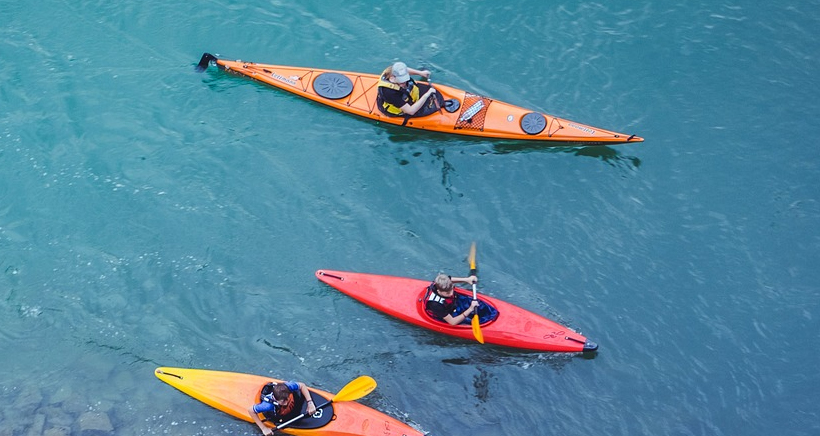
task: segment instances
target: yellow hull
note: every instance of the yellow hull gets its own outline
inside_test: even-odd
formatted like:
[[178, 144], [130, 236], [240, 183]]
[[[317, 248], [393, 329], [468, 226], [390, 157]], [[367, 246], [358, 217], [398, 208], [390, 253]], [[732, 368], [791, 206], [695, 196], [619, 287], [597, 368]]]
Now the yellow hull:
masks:
[[[161, 380], [188, 395], [208, 405], [247, 422], [254, 422], [247, 411], [254, 404], [258, 403], [262, 387], [269, 382], [283, 382], [281, 380], [255, 375], [239, 373], [196, 369], [162, 367], [155, 370], [155, 375]], [[330, 404], [322, 409], [323, 413], [333, 413], [333, 418], [324, 426], [313, 428], [284, 428], [282, 432], [298, 436], [423, 436], [422, 433], [395, 419], [375, 410], [351, 401]], [[327, 399], [333, 398], [333, 394], [317, 389], [309, 388], [312, 394]], [[311, 417], [305, 417], [300, 424], [310, 426]], [[265, 422], [269, 427], [274, 428], [273, 424]], [[323, 402], [316, 399], [319, 404]]]

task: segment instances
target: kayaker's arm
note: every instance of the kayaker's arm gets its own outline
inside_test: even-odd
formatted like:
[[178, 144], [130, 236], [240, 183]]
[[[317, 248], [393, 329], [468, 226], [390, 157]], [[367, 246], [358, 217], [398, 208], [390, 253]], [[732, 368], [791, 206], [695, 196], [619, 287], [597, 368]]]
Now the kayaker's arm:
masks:
[[453, 325], [457, 325], [462, 323], [467, 317], [470, 314], [479, 307], [479, 303], [477, 300], [473, 300], [468, 308], [463, 311], [462, 313], [455, 316], [448, 314], [442, 319], [448, 323], [448, 324]]
[[[476, 310], [479, 305], [478, 301], [473, 300], [468, 308], [466, 309], [460, 314], [454, 316], [449, 314], [443, 317], [444, 321], [451, 325], [457, 325], [462, 323], [467, 317], [470, 314], [475, 310]], [[474, 275], [467, 277], [449, 277], [453, 283], [467, 283], [472, 284], [477, 282], [477, 277]]]
[[409, 74], [423, 77], [429, 80], [431, 74], [429, 70], [418, 70], [411, 68], [407, 68]]
[[257, 412], [254, 410], [254, 406], [251, 406], [248, 411], [250, 415], [256, 424], [260, 429], [265, 436], [269, 436], [273, 434], [273, 429], [266, 427], [259, 417]]
[[411, 116], [416, 114], [426, 103], [429, 97], [437, 91], [431, 86], [426, 93], [422, 95], [419, 100], [412, 104], [404, 104], [400, 109], [406, 114]]
[[316, 407], [314, 402], [311, 396], [311, 394], [307, 387], [304, 383], [298, 382], [299, 388], [301, 393], [307, 404], [306, 413], [307, 416], [313, 415], [316, 411]]
[[452, 282], [455, 283], [468, 283], [470, 284], [477, 283], [477, 277], [474, 275], [470, 275], [472, 276], [462, 278], [458, 277], [451, 277]]

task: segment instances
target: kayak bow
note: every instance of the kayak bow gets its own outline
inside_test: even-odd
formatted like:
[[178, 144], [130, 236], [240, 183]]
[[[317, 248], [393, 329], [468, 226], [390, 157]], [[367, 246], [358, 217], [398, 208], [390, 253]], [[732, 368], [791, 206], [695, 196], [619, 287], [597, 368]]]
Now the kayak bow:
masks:
[[437, 83], [434, 87], [445, 100], [444, 108], [430, 115], [419, 117], [388, 116], [379, 109], [377, 99], [379, 75], [335, 70], [286, 66], [220, 59], [205, 52], [197, 66], [197, 71], [204, 71], [213, 62], [221, 69], [253, 79], [337, 109], [380, 122], [423, 130], [495, 139], [524, 140], [593, 145], [642, 142], [642, 137], [606, 130], [516, 106], [473, 93]]
[[[258, 403], [262, 387], [269, 382], [281, 383], [281, 380], [256, 375], [208, 370], [162, 367], [155, 370], [156, 377], [186, 394], [221, 411], [248, 422], [254, 422], [247, 411], [254, 404]], [[424, 436], [420, 432], [399, 421], [380, 412], [353, 401], [336, 402], [345, 399], [339, 399], [322, 407], [313, 415], [296, 421], [280, 431], [299, 436]], [[334, 398], [333, 394], [309, 387], [315, 403], [326, 402]], [[276, 425], [266, 420], [265, 425], [273, 429]]]
[[[318, 270], [315, 274], [319, 280], [365, 304], [409, 323], [445, 334], [469, 340], [475, 339], [470, 324], [453, 325], [431, 318], [424, 309], [425, 297], [430, 281], [382, 275], [326, 270]], [[539, 315], [498, 299], [479, 294], [477, 298], [498, 310], [498, 316], [494, 320], [481, 324], [481, 330], [485, 343], [530, 350], [556, 352], [584, 352], [597, 350], [598, 345], [577, 332]], [[472, 293], [460, 288], [455, 288], [456, 292], [471, 297]]]

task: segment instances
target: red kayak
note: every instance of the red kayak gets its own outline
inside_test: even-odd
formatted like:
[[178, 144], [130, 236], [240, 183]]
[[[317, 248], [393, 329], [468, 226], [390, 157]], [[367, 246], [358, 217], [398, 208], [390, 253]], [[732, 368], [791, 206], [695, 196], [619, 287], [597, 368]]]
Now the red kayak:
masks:
[[[326, 270], [318, 270], [315, 274], [319, 280], [365, 304], [409, 323], [442, 333], [470, 340], [475, 340], [471, 326], [467, 324], [453, 326], [443, 321], [436, 320], [428, 315], [424, 308], [425, 297], [431, 281], [382, 275]], [[598, 346], [579, 333], [546, 318], [501, 300], [484, 295], [478, 294], [478, 299], [496, 309], [499, 315], [492, 320], [480, 325], [485, 343], [530, 350], [556, 352], [581, 352], [597, 350]], [[471, 297], [472, 293], [456, 287], [455, 292]]]

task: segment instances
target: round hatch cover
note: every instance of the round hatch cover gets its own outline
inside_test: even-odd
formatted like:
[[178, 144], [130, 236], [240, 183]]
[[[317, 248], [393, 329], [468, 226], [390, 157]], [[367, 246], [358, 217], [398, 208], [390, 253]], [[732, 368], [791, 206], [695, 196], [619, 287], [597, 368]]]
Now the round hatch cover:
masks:
[[353, 85], [350, 79], [346, 76], [342, 74], [331, 72], [326, 72], [317, 76], [313, 83], [313, 87], [317, 94], [325, 98], [332, 99], [339, 99], [347, 96], [353, 91]]
[[538, 134], [543, 131], [546, 126], [546, 119], [541, 113], [531, 112], [526, 114], [522, 117], [520, 122], [522, 130], [526, 133], [530, 135], [534, 135]]

